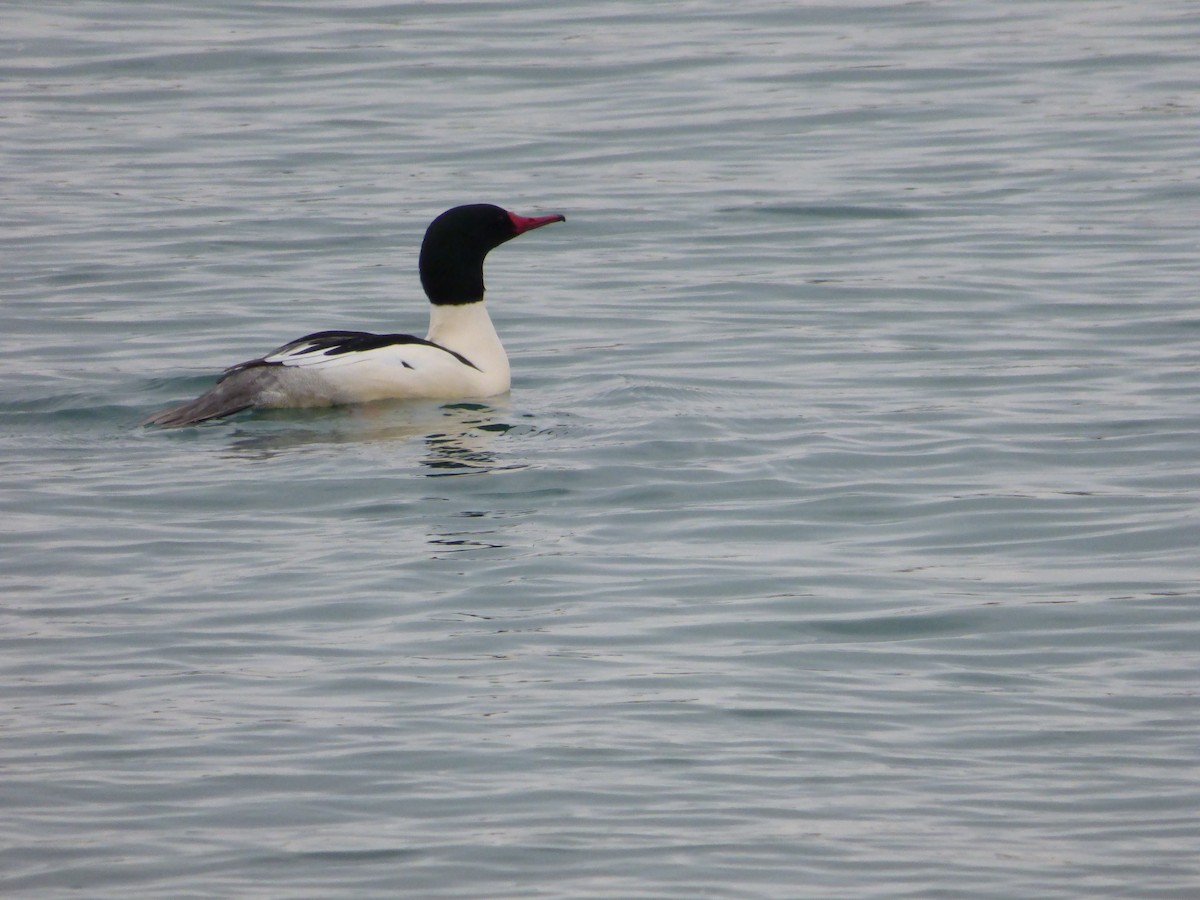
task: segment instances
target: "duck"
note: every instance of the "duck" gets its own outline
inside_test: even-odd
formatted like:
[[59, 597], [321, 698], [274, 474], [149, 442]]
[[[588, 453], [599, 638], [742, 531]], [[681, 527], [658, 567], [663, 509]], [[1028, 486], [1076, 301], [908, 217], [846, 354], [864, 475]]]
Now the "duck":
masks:
[[468, 400], [497, 396], [511, 389], [509, 360], [484, 303], [483, 261], [491, 250], [527, 232], [565, 220], [564, 214], [522, 216], [491, 204], [479, 203], [454, 207], [437, 216], [426, 230], [419, 256], [420, 281], [431, 306], [427, 336], [331, 330], [312, 333], [285, 344], [260, 357], [225, 368], [214, 386], [199, 397], [152, 414], [143, 425], [162, 427], [189, 426], [252, 409], [327, 407], [383, 400]]

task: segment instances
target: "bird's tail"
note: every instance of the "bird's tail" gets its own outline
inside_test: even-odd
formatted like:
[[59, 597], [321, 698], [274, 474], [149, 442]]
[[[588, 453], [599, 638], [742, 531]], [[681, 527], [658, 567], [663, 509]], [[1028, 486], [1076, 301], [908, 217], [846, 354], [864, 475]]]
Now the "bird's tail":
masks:
[[159, 411], [142, 422], [146, 426], [175, 427], [186, 426], [230, 415], [255, 406], [263, 388], [256, 377], [242, 377], [248, 373], [238, 372], [225, 378], [208, 391], [193, 400]]

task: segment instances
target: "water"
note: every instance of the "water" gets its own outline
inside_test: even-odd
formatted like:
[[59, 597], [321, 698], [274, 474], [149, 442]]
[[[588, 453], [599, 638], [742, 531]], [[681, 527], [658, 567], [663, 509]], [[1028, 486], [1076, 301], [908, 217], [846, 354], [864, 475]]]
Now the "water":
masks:
[[[0, 83], [3, 400], [0, 404], [3, 607], [0, 888], [5, 897], [1191, 897], [1200, 892], [1197, 667], [1197, 223], [1197, 23], [1192, 3], [721, 4], [545, 3], [140, 4], [97, 1], [5, 9]], [[492, 311], [513, 362], [514, 392], [491, 402], [269, 413], [172, 433], [138, 428], [145, 414], [202, 390], [219, 369], [315, 329], [424, 330], [415, 256], [426, 223], [448, 205], [481, 200], [569, 219], [494, 252], [487, 269]]]

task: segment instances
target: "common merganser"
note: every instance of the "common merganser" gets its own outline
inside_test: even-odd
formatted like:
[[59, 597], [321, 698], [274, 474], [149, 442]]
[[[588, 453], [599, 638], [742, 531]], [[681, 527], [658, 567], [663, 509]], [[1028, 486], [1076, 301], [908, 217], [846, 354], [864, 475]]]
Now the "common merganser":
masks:
[[510, 365], [484, 304], [483, 263], [490, 250], [523, 233], [565, 219], [563, 215], [524, 217], [485, 203], [451, 208], [436, 218], [426, 231], [419, 257], [420, 280], [431, 305], [429, 332], [424, 339], [412, 335], [341, 331], [320, 331], [283, 345], [264, 356], [227, 368], [213, 388], [195, 399], [152, 415], [144, 425], [185, 426], [252, 408], [320, 407], [385, 399], [463, 399], [495, 396], [510, 388]]

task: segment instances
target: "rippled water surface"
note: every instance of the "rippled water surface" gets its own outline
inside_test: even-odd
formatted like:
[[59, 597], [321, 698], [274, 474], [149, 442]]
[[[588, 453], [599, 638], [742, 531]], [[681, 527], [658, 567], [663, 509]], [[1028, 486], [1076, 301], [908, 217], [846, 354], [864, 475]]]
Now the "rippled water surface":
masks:
[[[553, 2], [139, 3], [87, 0], [8, 5], [0, 38], [2, 637], [0, 891], [6, 897], [1193, 897], [1200, 894], [1198, 358], [1200, 20], [1192, 2], [718, 3]], [[175, 432], [138, 427], [148, 413], [204, 389], [220, 369], [313, 330], [424, 331], [427, 308], [414, 271], [422, 231], [438, 211], [473, 200], [569, 219], [499, 249], [488, 261], [489, 304], [514, 366], [512, 395], [486, 402], [397, 404], [251, 415]]]

